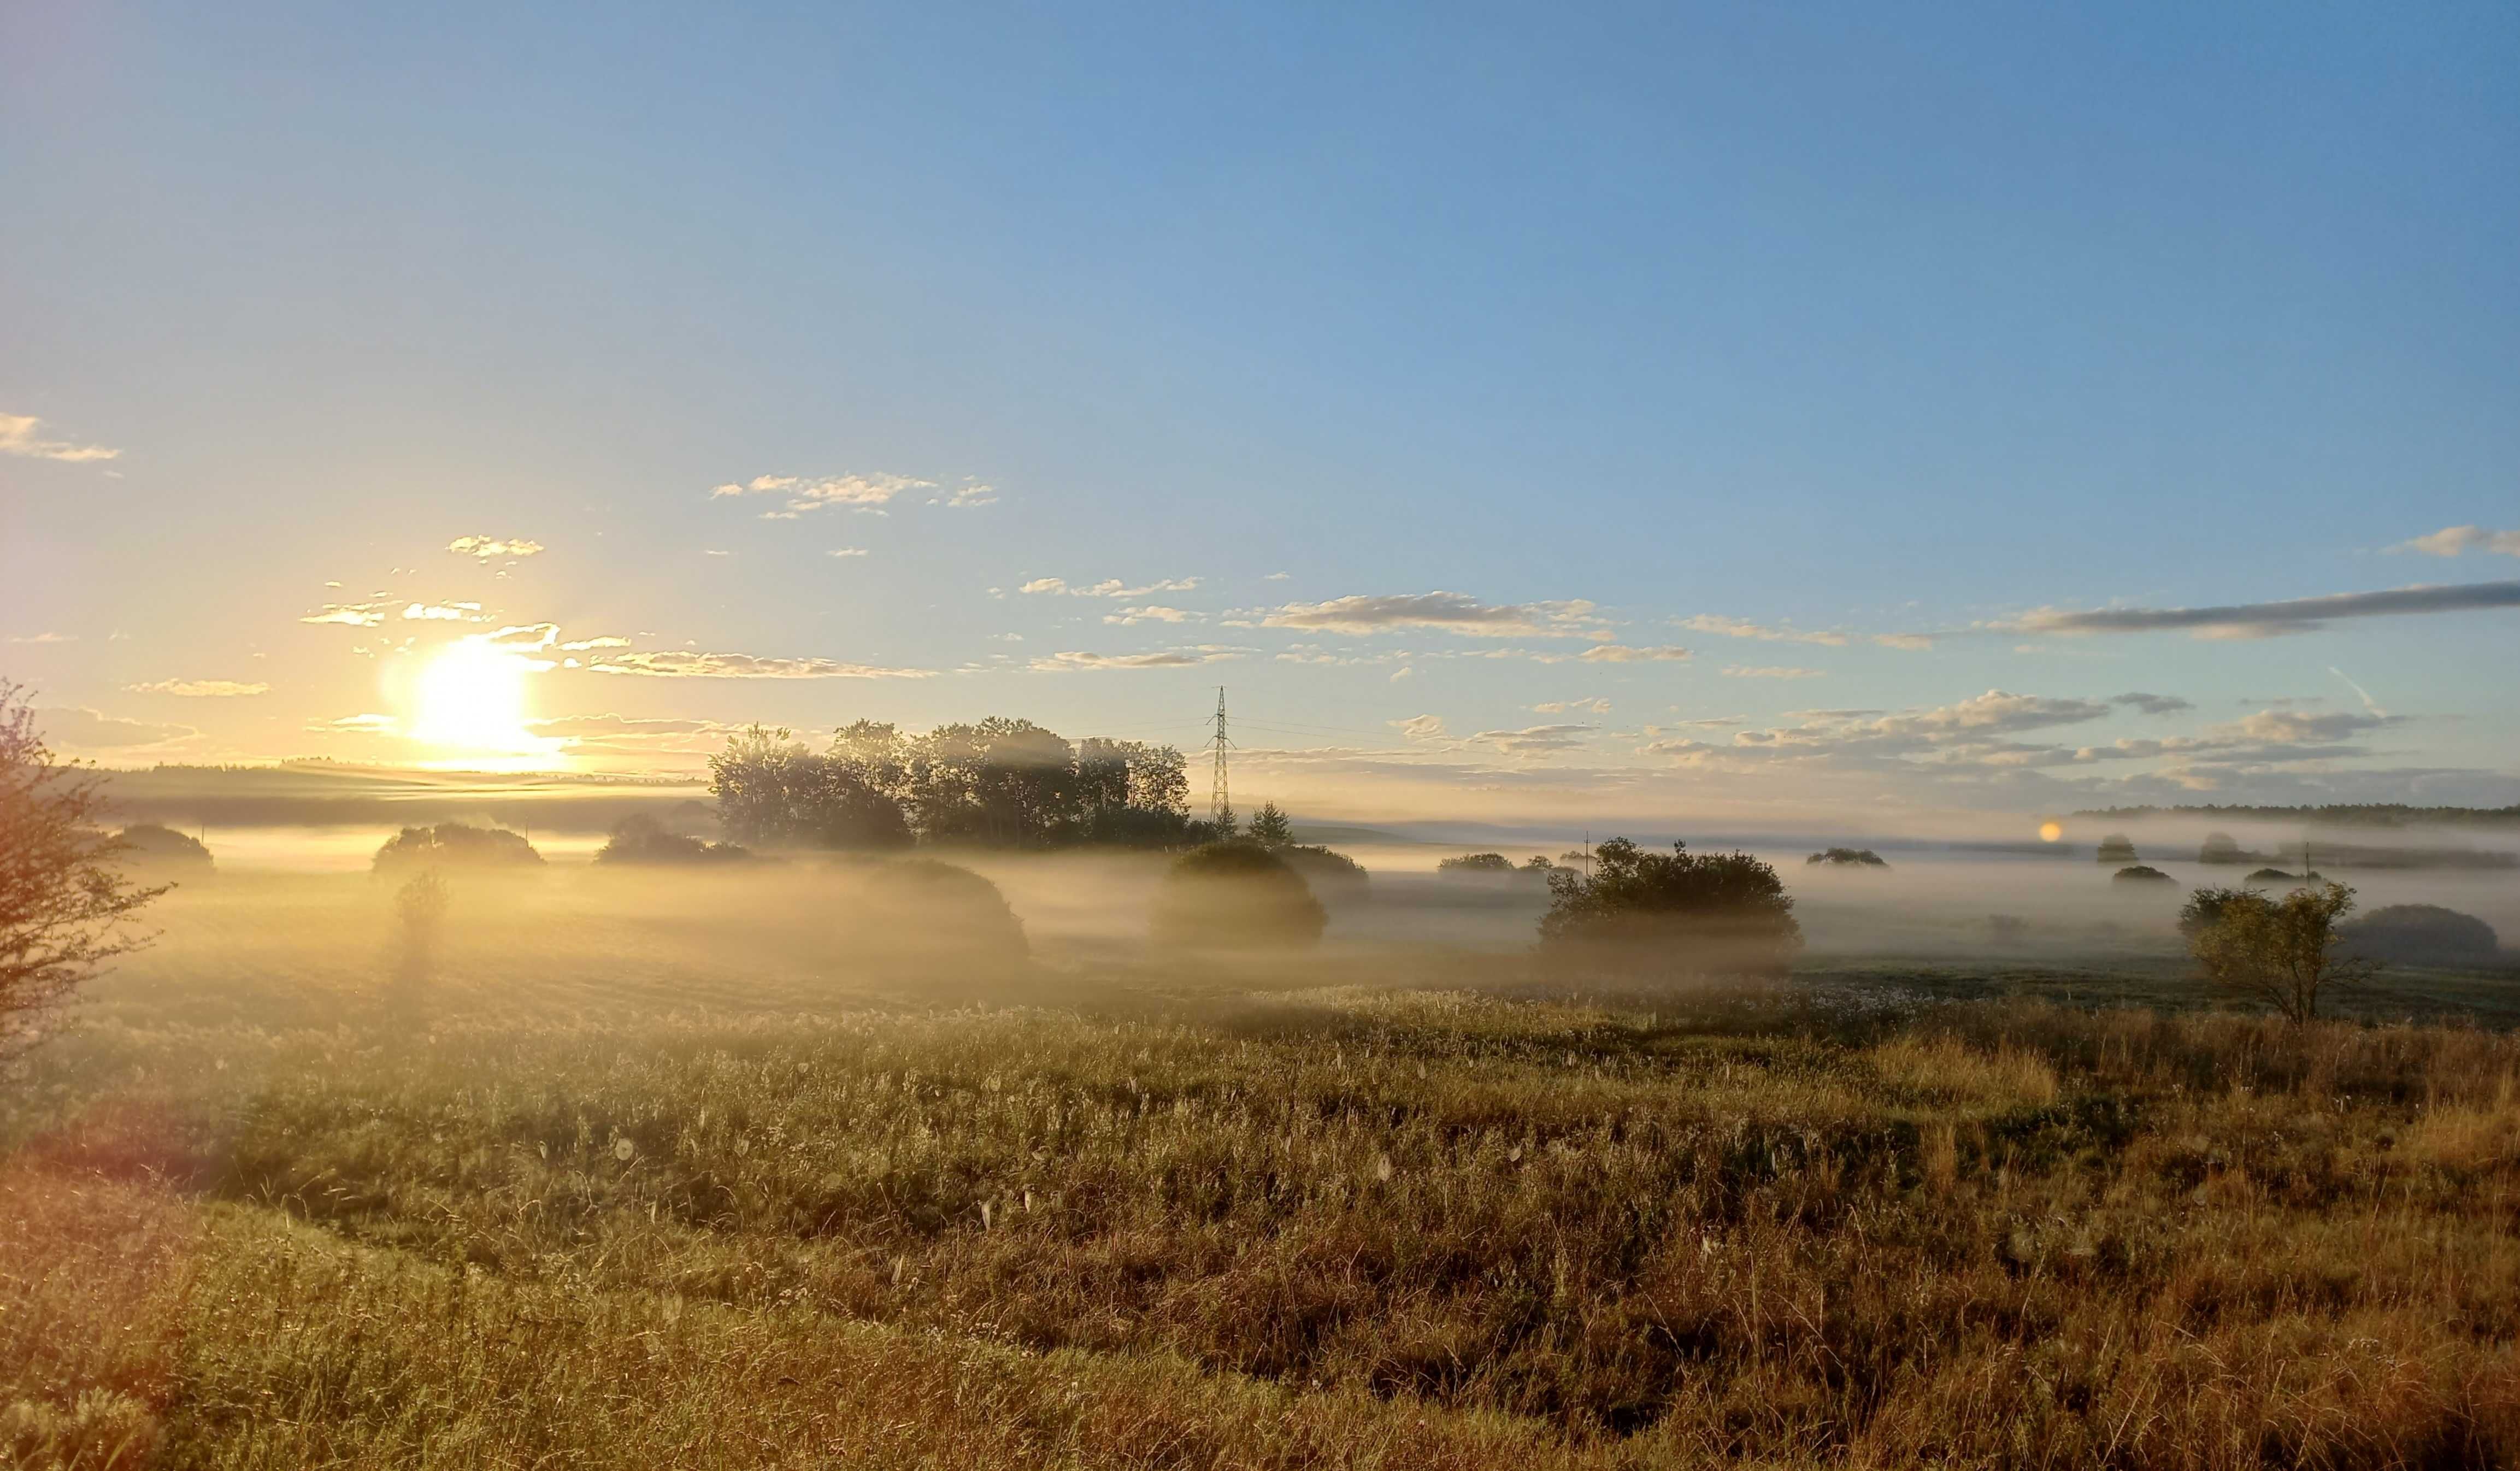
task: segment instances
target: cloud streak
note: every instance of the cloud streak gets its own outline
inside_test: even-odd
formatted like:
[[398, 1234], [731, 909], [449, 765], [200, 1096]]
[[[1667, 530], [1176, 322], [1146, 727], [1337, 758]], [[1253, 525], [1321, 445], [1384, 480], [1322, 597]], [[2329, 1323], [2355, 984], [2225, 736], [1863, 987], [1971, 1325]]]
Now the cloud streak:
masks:
[[2471, 524], [2449, 527], [2397, 545], [2388, 550], [2400, 552], [2413, 552], [2444, 557], [2456, 557], [2470, 551], [2520, 557], [2520, 530], [2492, 530]]
[[542, 544], [527, 539], [504, 539], [473, 535], [456, 538], [445, 549], [451, 553], [484, 561], [503, 559], [519, 559], [533, 557], [546, 550]]
[[2010, 631], [2065, 635], [2124, 634], [2173, 630], [2210, 639], [2253, 639], [2310, 632], [2340, 620], [2487, 610], [2520, 607], [2520, 579], [2454, 585], [2419, 585], [2384, 591], [2331, 595], [2286, 601], [2193, 607], [2128, 607], [2082, 610], [2042, 609], [2002, 626]]
[[0, 454], [67, 463], [90, 463], [117, 459], [122, 452], [118, 449], [44, 437], [41, 428], [43, 421], [37, 417], [0, 414]]
[[1292, 602], [1266, 613], [1259, 622], [1265, 627], [1366, 634], [1412, 628], [1427, 628], [1468, 637], [1607, 637], [1595, 613], [1595, 604], [1584, 600], [1517, 604], [1489, 604], [1463, 594], [1436, 591], [1419, 594], [1371, 596], [1355, 595], [1310, 603]]
[[1029, 668], [1039, 672], [1084, 672], [1131, 669], [1155, 669], [1189, 667], [1234, 659], [1250, 650], [1221, 646], [1199, 646], [1191, 647], [1122, 655], [1112, 655], [1077, 650], [1062, 651], [1032, 660]]
[[585, 669], [596, 673], [655, 678], [688, 678], [784, 680], [852, 679], [857, 680], [932, 678], [933, 670], [882, 667], [817, 657], [789, 658], [732, 653], [682, 651], [607, 653], [586, 662]]
[[266, 693], [271, 687], [266, 683], [220, 680], [168, 680], [124, 686], [127, 691], [139, 693], [153, 693], [197, 698], [248, 697]]

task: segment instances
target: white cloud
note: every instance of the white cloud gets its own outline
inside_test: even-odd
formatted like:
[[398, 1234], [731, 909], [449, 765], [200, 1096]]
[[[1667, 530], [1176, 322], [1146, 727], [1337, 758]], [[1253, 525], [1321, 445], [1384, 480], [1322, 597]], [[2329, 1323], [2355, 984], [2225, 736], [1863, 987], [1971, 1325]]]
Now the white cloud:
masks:
[[801, 658], [765, 657], [737, 653], [659, 651], [604, 654], [586, 662], [585, 669], [598, 673], [645, 677], [803, 680], [833, 679], [916, 679], [931, 677], [936, 671], [880, 667], [815, 657]]
[[1063, 651], [1033, 660], [1030, 667], [1039, 672], [1065, 672], [1188, 667], [1237, 658], [1250, 650], [1221, 646], [1197, 646], [1192, 647], [1126, 655], [1110, 655], [1082, 651]]
[[482, 561], [506, 558], [520, 559], [536, 556], [546, 550], [542, 544], [526, 539], [504, 539], [473, 535], [460, 537], [449, 543], [446, 550], [460, 556], [471, 557]]
[[121, 450], [95, 445], [86, 445], [41, 437], [42, 419], [30, 416], [0, 414], [0, 454], [68, 463], [83, 463], [112, 460], [119, 457]]
[[77, 636], [48, 631], [34, 635], [10, 637], [6, 642], [12, 645], [32, 646], [68, 644], [77, 642]]
[[1542, 702], [1531, 707], [1535, 713], [1566, 713], [1572, 711], [1579, 711], [1597, 714], [1608, 714], [1612, 703], [1605, 697], [1596, 696], [1586, 698]]
[[2390, 551], [2411, 551], [2444, 557], [2455, 557], [2470, 551], [2520, 557], [2520, 530], [2494, 531], [2477, 525], [2460, 525], [2448, 527], [2395, 546]]
[[839, 558], [864, 557], [870, 555], [868, 549], [859, 547], [846, 547], [830, 550], [827, 555], [832, 557]]
[[480, 603], [460, 602], [434, 604], [410, 603], [400, 612], [401, 619], [408, 621], [449, 621], [477, 622], [486, 621], [481, 612]]
[[1593, 602], [1581, 601], [1488, 605], [1464, 594], [1437, 591], [1420, 594], [1372, 596], [1354, 595], [1313, 603], [1289, 603], [1265, 614], [1260, 626], [1366, 634], [1408, 628], [1430, 628], [1469, 637], [1499, 638], [1527, 636], [1607, 638]]
[[1140, 586], [1131, 586], [1118, 579], [1106, 579], [1091, 585], [1075, 585], [1057, 577], [1031, 579], [1018, 587], [1017, 592], [1033, 595], [1106, 598], [1134, 598], [1155, 593], [1191, 591], [1199, 585], [1200, 579], [1196, 577], [1160, 580]]
[[165, 694], [188, 697], [248, 697], [266, 693], [270, 688], [267, 684], [256, 682], [251, 683], [223, 680], [168, 680], [124, 686], [125, 690], [131, 692]]
[[745, 482], [721, 484], [712, 489], [711, 498], [737, 498], [748, 496], [772, 496], [782, 499], [783, 508], [763, 513], [770, 518], [784, 519], [836, 507], [860, 509], [881, 508], [904, 493], [937, 488], [933, 481], [887, 473], [872, 472], [812, 477], [762, 475]]
[[298, 621], [308, 624], [338, 624], [360, 627], [374, 627], [383, 622], [383, 608], [388, 605], [384, 600], [372, 600], [356, 603], [327, 604], [316, 612], [301, 616]]
[[1747, 620], [1701, 613], [1679, 621], [1679, 626], [1694, 631], [1736, 638], [1775, 642], [1798, 643], [1842, 647], [1850, 642], [1845, 634], [1827, 631], [1806, 631], [1783, 627], [1763, 626]]
[[1106, 624], [1128, 626], [1148, 622], [1175, 624], [1198, 620], [1202, 615], [1170, 606], [1148, 604], [1124, 607], [1111, 614], [1105, 614], [1102, 621]]
[[563, 650], [577, 652], [599, 649], [630, 646], [631, 640], [615, 636], [600, 636], [594, 638], [561, 643], [558, 646]]
[[951, 508], [964, 509], [983, 507], [995, 504], [999, 498], [999, 492], [993, 485], [975, 480], [967, 480], [945, 497], [944, 504]]
[[1825, 671], [1798, 666], [1754, 666], [1733, 665], [1724, 667], [1721, 672], [1724, 676], [1735, 678], [1785, 680], [1795, 680], [1824, 677]]
[[1417, 716], [1389, 721], [1391, 725], [1398, 729], [1405, 738], [1414, 741], [1439, 740], [1446, 735], [1443, 717], [1432, 714], [1421, 714]]
[[1630, 646], [1613, 644], [1605, 644], [1585, 650], [1579, 657], [1582, 662], [1678, 661], [1693, 658], [1693, 650], [1679, 646]]

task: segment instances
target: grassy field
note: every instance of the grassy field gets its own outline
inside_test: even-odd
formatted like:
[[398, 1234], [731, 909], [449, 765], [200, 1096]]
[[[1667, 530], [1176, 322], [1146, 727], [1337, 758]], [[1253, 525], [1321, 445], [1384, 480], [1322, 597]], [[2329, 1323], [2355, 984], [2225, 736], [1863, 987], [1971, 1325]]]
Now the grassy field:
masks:
[[1209, 965], [1151, 957], [849, 976], [784, 907], [562, 884], [527, 900], [458, 900], [466, 927], [427, 980], [394, 974], [383, 899], [350, 879], [178, 895], [159, 951], [99, 986], [81, 1025], [36, 1053], [0, 1105], [0, 1456], [24, 1465], [1639, 1467], [1676, 1465], [2491, 1466], [2520, 1461], [2520, 1042], [2462, 1026], [2278, 1025], [2244, 1016], [1993, 1000], [1916, 1003], [1892, 974], [1590, 995], [1501, 958], [1335, 948], [1298, 965]]

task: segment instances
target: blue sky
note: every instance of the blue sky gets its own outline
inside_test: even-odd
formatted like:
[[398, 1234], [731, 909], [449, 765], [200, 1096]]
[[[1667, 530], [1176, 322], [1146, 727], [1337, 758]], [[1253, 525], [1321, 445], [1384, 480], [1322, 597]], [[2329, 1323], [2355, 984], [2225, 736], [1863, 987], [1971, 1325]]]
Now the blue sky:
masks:
[[[2520, 111], [2508, 90], [2520, 21], [2507, 7], [2083, 7], [1052, 9], [199, 8], [26, 4], [0, 20], [0, 670], [36, 687], [70, 745], [110, 759], [463, 759], [414, 740], [416, 671], [453, 643], [508, 635], [541, 751], [583, 765], [689, 765], [726, 724], [1030, 715], [1058, 728], [1192, 740], [1220, 682], [1249, 718], [1254, 780], [1324, 811], [1663, 812], [1822, 802], [2034, 811], [2113, 798], [2520, 800], [2512, 598], [2476, 592], [2430, 610], [2087, 631], [2064, 611], [2196, 609], [2519, 576], [2520, 463]], [[539, 544], [528, 557], [449, 552], [461, 537]]]

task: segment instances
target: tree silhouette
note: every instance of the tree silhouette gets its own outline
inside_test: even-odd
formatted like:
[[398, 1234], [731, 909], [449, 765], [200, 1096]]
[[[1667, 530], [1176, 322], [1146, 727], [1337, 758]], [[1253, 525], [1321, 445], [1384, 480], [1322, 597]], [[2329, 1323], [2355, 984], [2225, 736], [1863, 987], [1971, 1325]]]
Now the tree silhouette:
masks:
[[1283, 811], [1272, 800], [1264, 803], [1251, 819], [1248, 831], [1249, 839], [1269, 849], [1280, 849], [1290, 845], [1293, 841], [1290, 823]]

